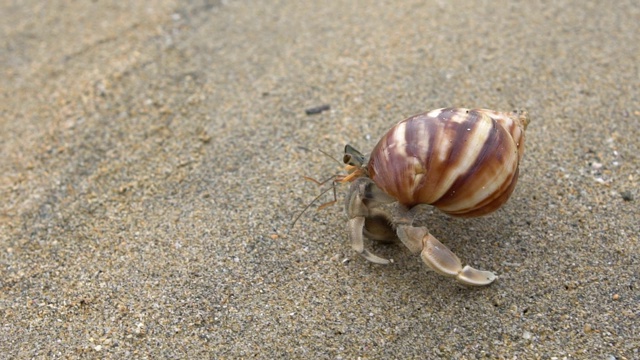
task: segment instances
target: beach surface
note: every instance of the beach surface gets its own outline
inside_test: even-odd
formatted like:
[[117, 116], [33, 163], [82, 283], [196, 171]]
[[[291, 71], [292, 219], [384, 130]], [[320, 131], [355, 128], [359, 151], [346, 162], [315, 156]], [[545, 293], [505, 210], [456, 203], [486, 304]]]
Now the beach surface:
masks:
[[[640, 7], [636, 0], [623, 0], [609, 6], [596, 1], [510, 2], [506, 1], [308, 2], [286, 1], [264, 2], [228, 1], [82, 2], [0, 1], [0, 355], [1, 359], [116, 358], [497, 359], [640, 359]], [[487, 108], [497, 110], [527, 109], [530, 119], [518, 184], [509, 202], [488, 217], [456, 220], [429, 208], [416, 220], [473, 267], [494, 271], [499, 278], [487, 288], [467, 288], [428, 269], [419, 258], [400, 245], [365, 244], [374, 252], [395, 262], [389, 266], [369, 263], [351, 250], [343, 202], [348, 186], [337, 186], [338, 204], [317, 212], [317, 205], [334, 200], [331, 189], [291, 227], [291, 223], [323, 189], [302, 176], [323, 180], [344, 170], [322, 151], [340, 160], [345, 143], [368, 153], [390, 126], [411, 115], [442, 107]], [[308, 116], [305, 110], [325, 105], [328, 109]]]

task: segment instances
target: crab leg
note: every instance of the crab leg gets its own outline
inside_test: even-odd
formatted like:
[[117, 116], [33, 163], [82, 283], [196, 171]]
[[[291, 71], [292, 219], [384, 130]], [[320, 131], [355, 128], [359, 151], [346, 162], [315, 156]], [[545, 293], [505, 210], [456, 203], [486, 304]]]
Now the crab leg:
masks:
[[367, 260], [374, 263], [381, 264], [388, 264], [393, 261], [390, 259], [384, 259], [370, 252], [364, 248], [363, 235], [363, 231], [365, 222], [365, 218], [361, 216], [350, 219], [348, 223], [349, 231], [351, 235], [352, 243], [352, 248], [363, 257]]
[[[389, 218], [383, 212], [371, 209], [380, 204], [393, 201], [389, 196], [381, 192], [369, 178], [358, 178], [352, 183], [349, 194], [346, 201], [345, 207], [349, 218], [348, 227], [352, 243], [352, 248], [367, 260], [379, 264], [388, 264], [393, 261], [390, 259], [384, 259], [370, 252], [364, 248], [364, 234], [365, 232], [375, 240], [381, 240], [385, 232], [392, 227], [383, 223]], [[365, 226], [365, 222], [367, 218], [370, 223], [369, 230]], [[369, 232], [374, 229], [374, 233]]]
[[467, 265], [463, 267], [461, 261], [455, 253], [454, 253], [432, 235], [423, 227], [415, 227], [408, 225], [398, 225], [398, 235], [401, 241], [413, 252], [421, 251], [421, 257], [425, 264], [438, 273], [450, 277], [456, 278], [457, 281], [466, 285], [477, 286], [483, 286], [491, 283], [497, 278], [492, 272], [475, 269]]

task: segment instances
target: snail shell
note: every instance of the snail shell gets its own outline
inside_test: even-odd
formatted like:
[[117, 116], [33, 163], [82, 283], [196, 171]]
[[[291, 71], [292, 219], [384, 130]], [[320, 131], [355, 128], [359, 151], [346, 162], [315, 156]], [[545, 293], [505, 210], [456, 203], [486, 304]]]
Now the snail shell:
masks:
[[452, 216], [469, 217], [480, 216], [494, 211], [507, 201], [515, 187], [518, 176], [518, 166], [524, 151], [524, 130], [529, 122], [525, 112], [506, 113], [483, 109], [444, 108], [413, 116], [396, 124], [382, 137], [371, 153], [366, 170], [367, 174], [380, 189], [397, 199], [399, 203], [410, 208], [418, 204], [429, 204]]

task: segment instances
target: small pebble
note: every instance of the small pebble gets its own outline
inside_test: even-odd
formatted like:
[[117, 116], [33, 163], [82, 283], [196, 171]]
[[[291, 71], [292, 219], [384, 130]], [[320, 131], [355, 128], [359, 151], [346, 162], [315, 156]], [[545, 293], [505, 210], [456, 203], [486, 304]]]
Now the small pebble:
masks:
[[623, 200], [626, 201], [633, 201], [634, 199], [633, 194], [629, 191], [621, 191], [620, 194], [621, 195]]
[[615, 301], [619, 300], [619, 296], [620, 298], [619, 294], [614, 294], [612, 297], [613, 300]]
[[315, 107], [309, 108], [305, 110], [306, 115], [312, 115], [321, 113], [330, 109], [330, 105], [326, 104]]

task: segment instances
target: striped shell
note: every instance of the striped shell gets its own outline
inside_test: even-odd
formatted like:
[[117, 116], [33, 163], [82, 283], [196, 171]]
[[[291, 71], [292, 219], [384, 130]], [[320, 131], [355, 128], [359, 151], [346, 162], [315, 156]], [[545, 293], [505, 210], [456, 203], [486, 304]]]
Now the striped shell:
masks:
[[398, 123], [387, 132], [372, 151], [366, 170], [369, 176], [377, 186], [409, 208], [419, 204], [429, 204], [452, 216], [469, 217], [480, 216], [494, 211], [507, 201], [517, 183], [519, 162], [524, 152], [524, 130], [529, 122], [526, 113], [505, 113], [482, 109], [444, 108], [413, 116]]

